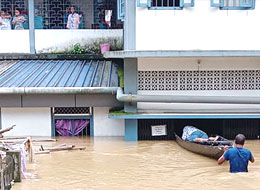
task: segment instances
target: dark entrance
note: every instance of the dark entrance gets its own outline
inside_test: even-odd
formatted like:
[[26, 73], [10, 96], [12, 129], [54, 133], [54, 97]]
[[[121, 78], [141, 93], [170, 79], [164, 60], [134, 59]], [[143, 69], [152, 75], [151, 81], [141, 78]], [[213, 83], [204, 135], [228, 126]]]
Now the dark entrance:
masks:
[[[206, 132], [209, 136], [220, 135], [226, 137], [224, 138], [233, 139], [237, 135], [235, 134], [241, 133], [245, 134], [247, 139], [258, 139], [260, 134], [259, 135], [260, 119], [143, 119], [138, 121], [138, 140], [171, 140], [175, 139], [174, 132], [181, 136], [183, 127], [187, 125], [191, 125], [196, 127]], [[167, 125], [167, 135], [163, 136], [152, 136], [151, 129], [151, 125]]]

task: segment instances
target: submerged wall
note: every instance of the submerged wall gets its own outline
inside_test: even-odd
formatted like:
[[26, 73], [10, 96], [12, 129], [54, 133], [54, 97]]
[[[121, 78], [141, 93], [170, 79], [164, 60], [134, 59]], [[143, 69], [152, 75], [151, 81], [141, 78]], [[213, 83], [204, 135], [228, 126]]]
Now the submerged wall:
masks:
[[125, 134], [125, 132], [124, 119], [112, 119], [108, 118], [109, 110], [109, 108], [107, 107], [95, 107], [93, 108], [94, 112], [93, 114], [94, 130], [94, 136], [124, 136]]
[[11, 126], [13, 125], [17, 125], [10, 131], [5, 133], [4, 135], [7, 136], [51, 136], [51, 113], [50, 108], [1, 108], [1, 124], [2, 128], [6, 128]]

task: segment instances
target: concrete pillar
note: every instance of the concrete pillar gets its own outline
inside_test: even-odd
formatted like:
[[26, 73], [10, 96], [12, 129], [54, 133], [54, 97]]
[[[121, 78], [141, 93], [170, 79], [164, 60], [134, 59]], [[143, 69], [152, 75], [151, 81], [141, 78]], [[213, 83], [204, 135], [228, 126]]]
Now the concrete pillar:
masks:
[[34, 0], [28, 0], [29, 17], [29, 32], [30, 48], [30, 52], [31, 54], [35, 54], [36, 50], [35, 49], [35, 20], [34, 22], [35, 15]]
[[125, 12], [124, 29], [124, 50], [135, 50], [136, 48], [136, 0], [125, 0]]
[[[137, 59], [135, 58], [130, 58], [128, 59], [124, 59], [124, 93], [129, 94], [137, 94]], [[137, 111], [137, 103], [125, 103], [124, 106], [124, 110], [125, 112], [136, 113]]]
[[125, 141], [138, 141], [138, 120], [136, 119], [125, 119]]

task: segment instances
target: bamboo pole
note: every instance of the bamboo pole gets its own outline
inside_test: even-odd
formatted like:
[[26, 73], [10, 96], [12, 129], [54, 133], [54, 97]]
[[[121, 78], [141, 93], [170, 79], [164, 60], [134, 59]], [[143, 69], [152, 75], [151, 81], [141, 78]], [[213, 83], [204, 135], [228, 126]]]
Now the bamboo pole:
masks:
[[0, 130], [0, 134], [2, 134], [9, 131], [13, 129], [16, 125], [13, 125], [13, 126]]

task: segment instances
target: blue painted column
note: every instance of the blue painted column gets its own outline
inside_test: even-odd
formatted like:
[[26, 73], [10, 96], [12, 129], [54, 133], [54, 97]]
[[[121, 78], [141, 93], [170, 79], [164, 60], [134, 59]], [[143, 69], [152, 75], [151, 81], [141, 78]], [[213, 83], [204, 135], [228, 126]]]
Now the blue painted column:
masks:
[[125, 141], [138, 141], [138, 120], [136, 119], [125, 119]]
[[89, 123], [90, 127], [90, 136], [93, 137], [94, 137], [94, 124], [93, 115], [90, 119], [90, 125]]
[[30, 48], [30, 52], [31, 54], [35, 54], [35, 23], [34, 18], [35, 18], [34, 14], [35, 10], [34, 5], [34, 0], [28, 0], [29, 17], [29, 32]]

